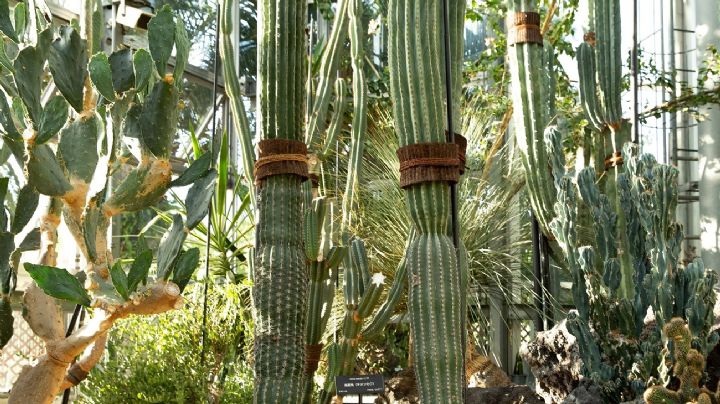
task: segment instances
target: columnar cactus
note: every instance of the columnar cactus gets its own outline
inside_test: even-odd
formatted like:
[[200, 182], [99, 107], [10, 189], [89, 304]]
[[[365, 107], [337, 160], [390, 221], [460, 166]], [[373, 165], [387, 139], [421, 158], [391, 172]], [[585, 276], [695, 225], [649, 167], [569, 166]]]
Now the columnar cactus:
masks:
[[[463, 399], [463, 358], [462, 299], [460, 295], [461, 279], [455, 246], [448, 234], [450, 214], [450, 188], [447, 183], [436, 181], [411, 185], [406, 190], [407, 204], [412, 222], [417, 231], [417, 236], [406, 252], [409, 281], [409, 309], [414, 340], [414, 361], [420, 396], [423, 402], [460, 403]], [[402, 0], [391, 0], [389, 4], [389, 58], [391, 86], [395, 124], [401, 147], [421, 143], [445, 143], [445, 124], [443, 102], [442, 2], [437, 0], [418, 1]]]
[[[72, 27], [48, 28], [34, 8], [26, 11], [35, 21], [23, 35], [11, 36], [12, 24], [1, 24], [3, 33], [12, 39], [28, 39], [14, 58], [12, 76], [21, 102], [11, 116], [3, 114], [3, 137], [25, 147], [13, 149], [15, 156], [24, 166], [27, 184], [18, 195], [24, 207], [16, 211], [9, 230], [15, 234], [25, 227], [41, 200], [49, 199], [39, 230], [21, 249], [35, 246], [38, 233], [42, 256], [39, 264], [24, 263], [24, 267], [35, 282], [25, 290], [24, 316], [34, 333], [45, 342], [46, 352], [33, 367], [26, 368], [16, 381], [9, 399], [11, 403], [50, 403], [57, 393], [80, 382], [100, 358], [108, 331], [117, 320], [130, 315], [149, 315], [173, 309], [182, 304], [181, 293], [199, 262], [199, 249], [182, 250], [184, 237], [206, 214], [217, 174], [209, 168], [210, 158], [199, 158], [176, 180], [172, 182], [169, 158], [176, 131], [179, 90], [189, 54], [189, 42], [182, 21], [176, 21], [168, 7], [159, 10], [148, 26], [150, 51], [119, 50], [107, 57], [103, 52], [87, 56], [100, 46], [96, 34], [103, 31], [95, 19], [97, 2], [89, 1], [84, 5], [86, 40]], [[113, 259], [107, 238], [108, 227], [112, 216], [141, 209], [155, 204], [171, 186], [192, 185], [186, 200], [187, 218], [176, 216], [157, 251], [157, 274], [148, 276], [154, 253], [145, 246], [126, 274], [121, 262]], [[86, 261], [85, 284], [65, 269], [56, 268], [57, 231], [62, 215]], [[91, 317], [79, 331], [66, 338], [60, 307], [52, 297], [93, 308]], [[129, 137], [139, 139], [141, 148], [137, 167], [121, 180], [115, 190], [109, 189], [109, 177], [118, 175], [120, 146]], [[44, 106], [41, 101], [42, 81], [46, 61], [58, 92]], [[14, 283], [14, 271], [18, 269], [21, 256], [9, 256], [13, 270], [8, 274], [6, 265], [1, 265], [4, 295], [7, 282]], [[166, 75], [167, 61], [174, 47], [176, 51], [176, 68]], [[13, 251], [13, 237], [2, 237], [0, 251]], [[96, 180], [102, 190], [91, 197], [88, 191]], [[86, 350], [92, 350], [94, 355], [83, 355], [71, 367], [71, 362]], [[6, 3], [0, 10], [0, 16], [9, 16]], [[58, 147], [52, 147], [49, 141], [57, 136]], [[5, 105], [7, 95], [3, 92], [0, 97]], [[70, 106], [75, 112], [68, 121]], [[104, 123], [112, 121], [112, 130]], [[8, 256], [0, 257], [7, 265]]]
[[[552, 176], [548, 168], [550, 163], [544, 136], [545, 129], [548, 124], [547, 90], [548, 74], [544, 61], [546, 57], [539, 29], [540, 18], [538, 14], [532, 14], [537, 10], [536, 1], [508, 0], [508, 26], [512, 31], [508, 48], [512, 86], [512, 95], [514, 106], [514, 121], [516, 137], [527, 179], [528, 194], [533, 212], [545, 234], [549, 234], [549, 224], [553, 217], [554, 193], [547, 185], [553, 183]], [[534, 26], [536, 38], [527, 38], [514, 32], [529, 26]]]
[[[303, 236], [303, 203], [302, 178], [291, 173], [266, 177], [258, 189], [258, 222], [256, 228], [253, 298], [255, 313], [255, 371], [254, 402], [259, 403], [302, 403], [305, 383], [305, 334], [308, 278]], [[259, 68], [258, 127], [262, 139], [286, 139], [292, 141], [302, 141], [303, 135], [306, 48], [305, 23], [307, 2], [286, 0], [280, 1], [264, 0], [259, 2], [258, 25], [258, 62]]]

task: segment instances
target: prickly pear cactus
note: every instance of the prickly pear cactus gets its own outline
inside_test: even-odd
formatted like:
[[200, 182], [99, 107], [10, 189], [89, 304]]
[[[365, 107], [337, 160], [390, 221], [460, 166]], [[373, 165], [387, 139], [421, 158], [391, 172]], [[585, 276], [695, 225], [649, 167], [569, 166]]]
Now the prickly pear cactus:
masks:
[[[93, 313], [95, 328], [91, 331], [80, 331], [83, 337], [70, 343], [63, 333], [47, 332], [48, 324], [61, 320], [53, 317], [54, 309], [47, 310], [38, 304], [32, 286], [26, 293], [26, 317], [32, 329], [48, 343], [48, 358], [42, 357], [36, 366], [20, 375], [9, 402], [45, 402], [54, 396], [65, 372], [64, 358], [77, 356], [110, 328], [115, 320], [131, 314], [153, 314], [172, 309], [182, 303], [181, 293], [199, 262], [199, 249], [183, 250], [185, 236], [206, 214], [215, 186], [216, 172], [208, 168], [209, 159], [198, 159], [173, 183], [170, 159], [176, 132], [180, 88], [190, 46], [183, 24], [167, 6], [159, 10], [148, 26], [150, 50], [119, 50], [108, 56], [100, 51], [99, 38], [91, 33], [103, 32], [101, 21], [91, 17], [100, 11], [95, 0], [84, 3], [85, 38], [72, 26], [53, 27], [46, 24], [41, 14], [28, 9], [28, 17], [36, 20], [19, 36], [19, 51], [12, 58], [14, 84], [6, 83], [0, 95], [0, 107], [7, 107], [7, 90], [15, 90], [20, 97], [12, 110], [4, 108], [2, 113], [3, 139], [11, 144], [24, 146], [13, 148], [15, 158], [24, 166], [26, 183], [19, 195], [18, 208], [9, 227], [4, 213], [0, 232], [2, 243], [0, 262], [3, 303], [14, 286], [14, 274], [18, 267], [19, 256], [16, 252], [38, 247], [40, 235], [33, 231], [13, 254], [13, 236], [22, 232], [41, 201], [51, 197], [50, 209], [43, 219], [43, 258], [39, 264], [24, 263], [25, 269], [44, 293], [53, 297], [96, 309]], [[188, 217], [176, 216], [156, 252], [144, 248], [129, 268], [112, 257], [107, 233], [112, 217], [152, 206], [174, 185], [192, 185], [187, 195]], [[55, 267], [56, 229], [60, 222], [60, 211], [87, 264], [83, 276]], [[139, 140], [140, 152], [136, 167], [125, 176], [118, 174], [120, 166], [128, 159], [120, 158], [124, 143]], [[59, 93], [42, 102], [44, 67], [47, 63], [51, 78]], [[167, 72], [167, 59], [175, 48], [176, 65], [173, 71]], [[157, 273], [148, 275], [154, 255], [157, 259]], [[6, 3], [0, 5], [0, 15], [9, 15]], [[109, 183], [110, 176], [117, 185], [111, 190]], [[42, 380], [38, 377], [52, 377], [52, 381]]]
[[[40, 245], [40, 229], [36, 228], [25, 231], [38, 205], [39, 195], [32, 187], [26, 186], [20, 189], [12, 216], [8, 216], [5, 202], [9, 197], [8, 192], [9, 178], [0, 178], [0, 230], [0, 349], [5, 346], [13, 335], [14, 320], [12, 315], [11, 296], [16, 287], [17, 273], [22, 253], [39, 249]], [[23, 240], [16, 244], [16, 239]]]

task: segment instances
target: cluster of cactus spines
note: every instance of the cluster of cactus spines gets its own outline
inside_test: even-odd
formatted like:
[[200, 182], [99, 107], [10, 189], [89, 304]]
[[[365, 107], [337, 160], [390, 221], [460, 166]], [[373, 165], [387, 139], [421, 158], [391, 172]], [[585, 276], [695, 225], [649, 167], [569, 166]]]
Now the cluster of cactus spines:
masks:
[[659, 385], [649, 387], [642, 396], [647, 404], [681, 404], [685, 403], [700, 404], [708, 404], [716, 402], [720, 399], [720, 389], [714, 393], [701, 385], [705, 367], [705, 358], [702, 353], [692, 348], [693, 338], [689, 328], [684, 319], [675, 317], [663, 327], [663, 336], [666, 341], [666, 346], [662, 349], [666, 362], [674, 362], [672, 369], [673, 375], [679, 379], [679, 387], [675, 390]]
[[221, 7], [220, 27], [222, 34], [220, 45], [220, 55], [222, 59], [223, 75], [225, 82], [225, 87], [231, 107], [234, 127], [237, 132], [237, 136], [240, 147], [241, 159], [244, 175], [246, 179], [245, 183], [248, 188], [252, 207], [256, 206], [256, 195], [253, 166], [255, 159], [254, 147], [252, 142], [253, 138], [250, 128], [244, 101], [241, 96], [240, 83], [235, 65], [232, 61], [236, 60], [232, 41], [233, 19], [233, 8], [237, 3], [233, 0], [222, 0]]
[[310, 150], [315, 150], [321, 134], [324, 131], [333, 83], [337, 80], [337, 70], [340, 64], [348, 35], [348, 27], [351, 17], [348, 12], [352, 7], [353, 0], [339, 0], [334, 22], [318, 72], [319, 80], [315, 94], [314, 101], [310, 111], [310, 115], [306, 132], [305, 141]]
[[[406, 200], [411, 220], [418, 234], [406, 252], [406, 262], [409, 279], [409, 310], [414, 341], [413, 359], [421, 402], [460, 403], [463, 399], [463, 358], [464, 354], [462, 316], [461, 278], [455, 246], [448, 234], [450, 218], [450, 186], [442, 182], [427, 182], [406, 188]], [[391, 91], [396, 129], [401, 147], [419, 143], [445, 143], [445, 128], [442, 77], [442, 5], [440, 1], [423, 2], [419, 3], [407, 0], [392, 0], [389, 4], [389, 56]]]
[[379, 301], [384, 287], [384, 276], [380, 273], [371, 274], [366, 250], [363, 240], [355, 239], [350, 244], [350, 251], [345, 256], [343, 284], [344, 300], [346, 310], [342, 328], [342, 335], [340, 341], [331, 345], [328, 349], [328, 373], [325, 386], [318, 400], [319, 404], [328, 404], [334, 395], [335, 387], [335, 377], [339, 375], [352, 375], [354, 370], [360, 341], [362, 337], [362, 329], [364, 320], [368, 318]]
[[[529, 197], [533, 211], [545, 234], [549, 234], [549, 224], [553, 216], [554, 195], [551, 189], [546, 186], [552, 183], [551, 173], [548, 169], [549, 161], [544, 136], [548, 116], [547, 101], [548, 75], [544, 45], [536, 43], [517, 43], [508, 47], [508, 51], [512, 80], [512, 95], [514, 106], [514, 120], [516, 137], [526, 175]], [[509, 0], [509, 24], [514, 24], [514, 16], [516, 12], [535, 12], [537, 8], [537, 1]]]
[[[254, 403], [302, 403], [305, 384], [305, 334], [308, 277], [303, 232], [303, 207], [304, 194], [301, 186], [302, 178], [295, 175], [284, 174], [267, 177], [258, 189], [258, 221], [256, 228], [253, 298], [255, 313], [255, 370]], [[263, 0], [259, 4], [258, 31], [260, 35], [258, 46], [259, 84], [258, 105], [258, 126], [262, 139], [285, 139], [301, 141], [303, 133], [306, 50], [305, 22], [307, 2]]]

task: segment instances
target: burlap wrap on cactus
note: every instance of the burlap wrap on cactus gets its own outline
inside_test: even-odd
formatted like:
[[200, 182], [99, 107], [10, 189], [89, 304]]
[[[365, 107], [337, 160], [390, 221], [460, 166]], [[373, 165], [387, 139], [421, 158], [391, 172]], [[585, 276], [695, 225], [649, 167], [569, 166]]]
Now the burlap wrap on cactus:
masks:
[[584, 34], [583, 38], [585, 42], [592, 46], [595, 46], [596, 44], [596, 33], [591, 31]]
[[311, 376], [317, 370], [321, 355], [324, 344], [320, 344], [312, 344], [306, 345], [305, 373]]
[[256, 183], [259, 187], [265, 178], [276, 175], [290, 174], [300, 176], [305, 182], [309, 177], [307, 162], [307, 147], [303, 142], [285, 139], [270, 139], [259, 142], [259, 157], [255, 164], [255, 173]]
[[606, 157], [605, 162], [604, 160], [605, 168], [607, 171], [611, 168], [623, 165], [624, 164], [624, 160], [621, 152], [614, 152], [614, 153]]
[[543, 43], [543, 38], [540, 27], [540, 15], [535, 12], [516, 12], [508, 17], [508, 45], [513, 45], [523, 43], [534, 43], [542, 45]]
[[464, 175], [466, 167], [466, 159], [467, 143], [467, 139], [463, 136], [461, 134], [455, 133], [455, 144], [458, 144], [459, 172], [460, 176]]
[[458, 144], [440, 143], [418, 143], [399, 148], [396, 152], [400, 161], [400, 186], [404, 189], [417, 184], [428, 182], [448, 182], [457, 183], [459, 179], [459, 173], [458, 169], [459, 161], [459, 149]]
[[86, 379], [89, 373], [82, 368], [78, 363], [74, 363], [69, 369], [66, 377], [68, 381], [69, 381], [75, 386], [79, 385], [82, 381]]

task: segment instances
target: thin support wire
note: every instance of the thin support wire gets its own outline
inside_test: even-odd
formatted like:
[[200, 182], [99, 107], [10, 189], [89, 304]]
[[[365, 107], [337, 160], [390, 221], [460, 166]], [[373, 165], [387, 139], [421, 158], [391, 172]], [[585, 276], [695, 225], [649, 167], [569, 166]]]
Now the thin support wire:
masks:
[[[207, 219], [207, 233], [205, 249], [206, 254], [205, 267], [205, 273], [203, 297], [203, 313], [201, 354], [200, 363], [204, 365], [207, 342], [208, 291], [210, 268], [210, 261], [211, 243], [210, 239], [212, 223], [213, 208], [212, 199], [209, 203], [209, 209]], [[220, 18], [220, 3], [218, 2], [216, 6], [216, 30], [215, 37], [213, 87], [213, 100], [217, 100], [217, 85], [219, 73], [219, 61], [220, 57], [219, 52]], [[211, 169], [215, 164], [215, 144], [217, 128], [217, 111], [218, 107], [216, 103], [213, 104], [212, 129], [210, 145]], [[225, 192], [225, 190], [218, 190], [218, 192]]]

